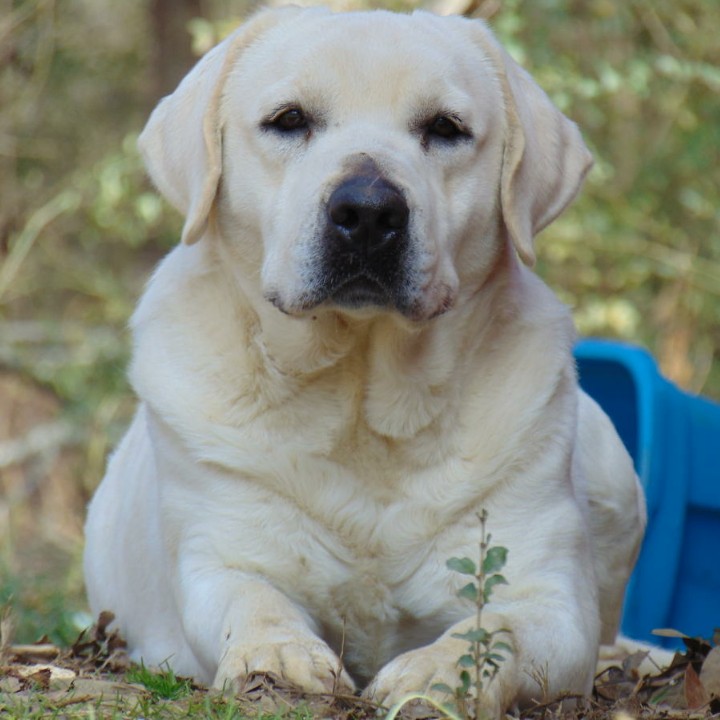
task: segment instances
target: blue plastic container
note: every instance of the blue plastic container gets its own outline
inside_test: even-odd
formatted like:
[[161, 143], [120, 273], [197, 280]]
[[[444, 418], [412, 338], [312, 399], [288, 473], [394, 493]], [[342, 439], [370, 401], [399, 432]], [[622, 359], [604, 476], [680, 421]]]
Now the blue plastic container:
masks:
[[648, 528], [639, 559], [628, 588], [622, 624], [623, 633], [632, 637], [658, 643], [661, 639], [651, 634], [653, 629], [672, 628], [692, 636], [712, 637], [714, 628], [720, 627], [720, 405], [703, 398], [685, 393], [661, 376], [651, 355], [638, 347], [602, 340], [582, 340], [575, 349], [581, 385], [607, 412], [632, 456], [647, 496]]

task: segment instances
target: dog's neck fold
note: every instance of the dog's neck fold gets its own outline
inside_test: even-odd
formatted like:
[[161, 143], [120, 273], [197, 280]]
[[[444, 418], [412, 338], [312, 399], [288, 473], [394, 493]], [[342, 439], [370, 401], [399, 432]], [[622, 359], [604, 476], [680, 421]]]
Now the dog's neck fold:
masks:
[[430, 426], [455, 398], [450, 389], [459, 385], [455, 381], [483, 339], [489, 340], [499, 315], [511, 315], [513, 303], [498, 299], [514, 276], [514, 254], [509, 245], [497, 256], [495, 264], [483, 282], [483, 292], [474, 291], [462, 300], [461, 305], [443, 317], [421, 323], [413, 323], [397, 313], [383, 312], [372, 317], [359, 319], [337, 310], [322, 309], [302, 319], [282, 315], [254, 289], [247, 290], [246, 301], [258, 320], [253, 340], [262, 353], [266, 367], [300, 384], [324, 372], [335, 372], [346, 382], [352, 375], [363, 392], [363, 419], [374, 433], [396, 440], [409, 439]]
[[337, 311], [323, 310], [304, 318], [293, 318], [282, 315], [268, 303], [261, 302], [252, 306], [258, 320], [252, 341], [262, 355], [265, 372], [279, 375], [288, 386], [302, 393], [302, 388], [324, 375], [336, 377], [339, 385], [346, 387], [354, 385], [363, 397], [358, 409], [369, 428], [377, 434], [394, 439], [407, 439], [428, 426], [442, 410], [446, 401], [444, 388], [455, 367], [454, 359], [442, 341], [443, 333], [432, 325], [414, 326], [398, 316], [388, 314], [369, 319], [356, 319]]

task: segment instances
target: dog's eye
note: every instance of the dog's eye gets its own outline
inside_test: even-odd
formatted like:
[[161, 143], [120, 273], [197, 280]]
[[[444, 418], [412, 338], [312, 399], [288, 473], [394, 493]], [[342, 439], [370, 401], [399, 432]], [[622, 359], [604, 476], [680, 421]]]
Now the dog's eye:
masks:
[[276, 114], [265, 123], [266, 126], [282, 132], [292, 132], [307, 129], [308, 125], [308, 120], [302, 109], [295, 107], [290, 107]]
[[428, 139], [437, 138], [448, 141], [453, 141], [464, 137], [468, 137], [469, 133], [462, 128], [458, 120], [448, 115], [437, 115], [426, 125], [426, 136]]

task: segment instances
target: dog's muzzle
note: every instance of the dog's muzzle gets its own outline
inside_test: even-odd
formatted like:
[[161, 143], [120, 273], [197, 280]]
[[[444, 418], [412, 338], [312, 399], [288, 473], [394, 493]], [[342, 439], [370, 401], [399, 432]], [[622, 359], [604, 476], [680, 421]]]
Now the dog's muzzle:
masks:
[[369, 305], [399, 307], [404, 274], [403, 268], [408, 248], [408, 229], [410, 213], [403, 191], [384, 178], [372, 164], [366, 172], [360, 172], [347, 177], [334, 188], [326, 204], [326, 222], [324, 236], [324, 291], [332, 304], [350, 308], [356, 308]]

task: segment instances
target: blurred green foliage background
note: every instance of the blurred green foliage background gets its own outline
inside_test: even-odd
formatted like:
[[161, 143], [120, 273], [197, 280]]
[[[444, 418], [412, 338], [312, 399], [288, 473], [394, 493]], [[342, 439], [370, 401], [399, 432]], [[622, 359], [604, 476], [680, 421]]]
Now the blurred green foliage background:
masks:
[[[137, 134], [159, 96], [170, 91], [192, 62], [253, 9], [245, 0], [0, 0], [0, 602], [16, 607], [18, 639], [29, 640], [47, 630], [59, 641], [68, 641], [83, 605], [80, 565], [84, 505], [103, 473], [105, 458], [130, 418], [134, 403], [124, 375], [128, 356], [127, 318], [154, 264], [177, 240], [181, 219], [156, 195], [145, 176], [134, 146]], [[432, 8], [486, 16], [498, 35], [564, 111], [580, 125], [597, 161], [579, 201], [538, 239], [539, 272], [570, 306], [582, 334], [617, 337], [645, 345], [656, 355], [665, 374], [685, 388], [720, 399], [720, 2], [707, 0], [438, 0]], [[383, 5], [402, 10], [417, 6], [408, 0], [390, 0]], [[362, 0], [345, 0], [343, 8], [365, 6]]]

